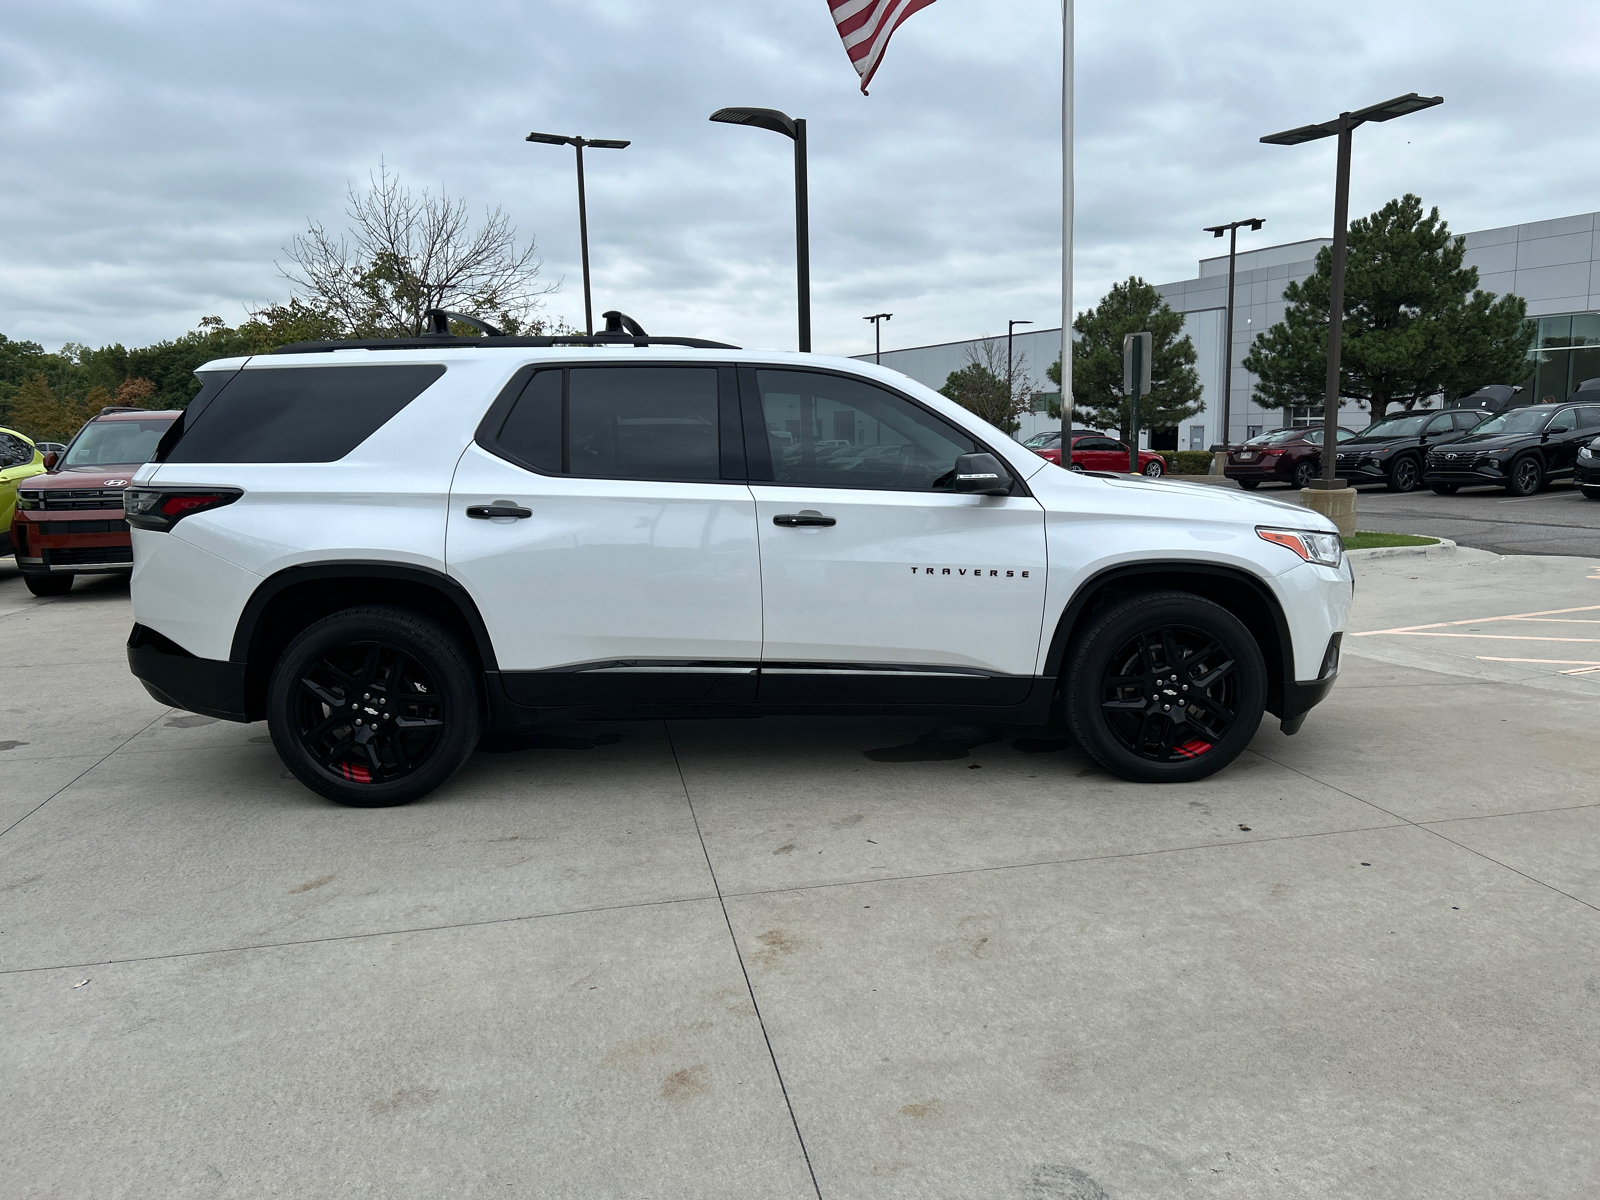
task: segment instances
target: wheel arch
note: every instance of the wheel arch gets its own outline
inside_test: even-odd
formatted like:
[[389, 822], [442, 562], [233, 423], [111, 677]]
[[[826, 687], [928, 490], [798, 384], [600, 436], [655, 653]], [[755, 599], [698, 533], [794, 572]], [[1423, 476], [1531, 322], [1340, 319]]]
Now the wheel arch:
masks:
[[480, 673], [498, 670], [491, 640], [476, 603], [461, 584], [442, 572], [427, 567], [377, 561], [348, 560], [285, 568], [261, 582], [242, 610], [232, 642], [230, 659], [245, 666], [244, 697], [248, 720], [261, 719], [265, 714], [267, 689], [272, 666], [298, 632], [320, 618], [355, 605], [380, 603], [413, 609], [434, 618], [460, 636]]
[[1266, 664], [1268, 689], [1267, 711], [1282, 717], [1294, 670], [1294, 656], [1290, 628], [1277, 597], [1262, 580], [1239, 568], [1177, 560], [1132, 563], [1106, 568], [1082, 583], [1061, 613], [1048, 647], [1042, 674], [1053, 679], [1060, 676], [1068, 647], [1096, 613], [1112, 602], [1133, 593], [1152, 590], [1184, 590], [1221, 605], [1241, 621], [1256, 640]]

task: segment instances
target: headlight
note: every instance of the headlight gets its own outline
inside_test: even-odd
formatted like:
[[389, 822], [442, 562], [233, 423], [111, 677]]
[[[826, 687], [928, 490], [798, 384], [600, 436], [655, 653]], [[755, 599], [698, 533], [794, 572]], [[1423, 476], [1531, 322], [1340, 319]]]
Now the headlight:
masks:
[[20, 510], [35, 510], [43, 507], [42, 493], [38, 492], [19, 491], [16, 506]]
[[1257, 527], [1258, 536], [1267, 541], [1291, 550], [1308, 562], [1336, 568], [1341, 564], [1343, 551], [1341, 538], [1335, 533], [1317, 532]]
[[1594, 457], [1591, 447], [1586, 445], [1579, 449], [1578, 453], [1578, 457], [1584, 459], [1590, 459]]

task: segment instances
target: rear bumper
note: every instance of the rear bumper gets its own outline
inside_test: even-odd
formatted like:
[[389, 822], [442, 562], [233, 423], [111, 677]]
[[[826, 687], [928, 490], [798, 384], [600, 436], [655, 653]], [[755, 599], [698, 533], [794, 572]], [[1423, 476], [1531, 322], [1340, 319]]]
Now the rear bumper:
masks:
[[130, 669], [154, 699], [161, 703], [219, 719], [241, 722], [249, 722], [245, 701], [245, 666], [241, 663], [199, 658], [148, 627], [135, 623], [128, 639], [127, 652]]
[[1279, 471], [1277, 467], [1267, 468], [1249, 465], [1237, 465], [1230, 463], [1224, 467], [1224, 476], [1229, 479], [1262, 482], [1289, 482], [1288, 475]]

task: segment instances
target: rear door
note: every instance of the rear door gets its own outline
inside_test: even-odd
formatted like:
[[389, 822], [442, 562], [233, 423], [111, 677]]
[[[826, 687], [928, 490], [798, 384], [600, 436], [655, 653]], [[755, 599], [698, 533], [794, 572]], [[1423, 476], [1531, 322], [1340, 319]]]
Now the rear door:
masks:
[[761, 639], [760, 572], [753, 499], [744, 483], [736, 388], [731, 367], [675, 366], [560, 366], [524, 369], [494, 404], [456, 470], [448, 517], [447, 566], [475, 598], [490, 632], [508, 692], [519, 704], [542, 705], [754, 700]]
[[[956, 457], [983, 448], [958, 428], [905, 397], [851, 376], [827, 372], [740, 369], [750, 474], [760, 540], [764, 630], [760, 697], [763, 702], [817, 704], [900, 703], [1014, 704], [1023, 701], [1031, 687], [1043, 616], [1045, 549], [1043, 509], [1019, 487], [1008, 497], [980, 497], [951, 491]], [[848, 451], [821, 455], [814, 447], [822, 439], [848, 442]]]

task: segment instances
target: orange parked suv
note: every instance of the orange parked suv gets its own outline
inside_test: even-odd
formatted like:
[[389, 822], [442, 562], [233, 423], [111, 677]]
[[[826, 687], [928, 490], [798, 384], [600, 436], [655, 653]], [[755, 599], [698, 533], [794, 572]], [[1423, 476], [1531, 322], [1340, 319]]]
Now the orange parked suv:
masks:
[[46, 454], [47, 474], [30, 477], [19, 487], [11, 533], [14, 555], [29, 590], [36, 596], [62, 595], [69, 590], [75, 575], [131, 572], [132, 565], [131, 541], [123, 511], [122, 494], [136, 471], [151, 458], [163, 434], [182, 413], [108, 407], [84, 425], [61, 455]]

